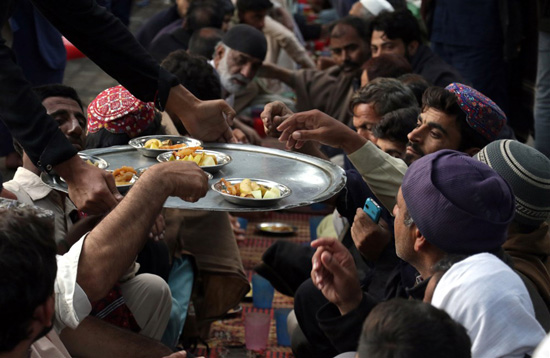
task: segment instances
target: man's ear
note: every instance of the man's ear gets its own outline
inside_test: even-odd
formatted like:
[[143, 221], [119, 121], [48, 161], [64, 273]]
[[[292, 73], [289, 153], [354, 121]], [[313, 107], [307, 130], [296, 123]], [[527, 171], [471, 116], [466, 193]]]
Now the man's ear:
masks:
[[415, 228], [411, 228], [414, 230], [414, 240], [415, 240], [414, 244], [414, 248], [415, 252], [418, 252], [424, 248], [425, 248], [428, 243], [416, 225], [413, 224]]
[[37, 307], [36, 308], [33, 316], [34, 320], [38, 321], [42, 326], [47, 327], [51, 326], [53, 322], [53, 318], [55, 313], [55, 299], [53, 293], [45, 302]]
[[468, 149], [463, 152], [465, 153], [472, 157], [478, 153], [481, 149], [477, 147], [472, 147]]
[[225, 52], [225, 47], [223, 44], [219, 44], [216, 48], [214, 53], [214, 57], [213, 60], [216, 68], [218, 67], [219, 63], [223, 57]]
[[419, 42], [415, 40], [413, 41], [411, 41], [407, 46], [407, 53], [408, 51], [409, 56], [414, 56], [419, 46]]

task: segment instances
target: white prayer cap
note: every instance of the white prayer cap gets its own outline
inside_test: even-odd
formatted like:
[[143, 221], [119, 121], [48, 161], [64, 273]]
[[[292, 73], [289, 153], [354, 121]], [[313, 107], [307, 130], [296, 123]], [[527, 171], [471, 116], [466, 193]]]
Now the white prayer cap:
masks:
[[393, 6], [386, 0], [360, 0], [360, 3], [371, 13], [375, 16], [379, 14], [383, 11], [388, 11], [393, 12], [394, 10]]

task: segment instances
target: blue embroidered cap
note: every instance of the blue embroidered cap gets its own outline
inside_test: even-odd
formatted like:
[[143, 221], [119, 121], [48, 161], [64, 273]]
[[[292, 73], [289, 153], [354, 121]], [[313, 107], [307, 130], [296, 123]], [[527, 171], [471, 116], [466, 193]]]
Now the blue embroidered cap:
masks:
[[458, 83], [450, 83], [445, 89], [456, 95], [460, 107], [466, 115], [466, 120], [470, 127], [487, 139], [491, 141], [495, 140], [505, 124], [507, 120], [505, 113], [501, 110], [499, 106], [489, 98], [478, 91], [466, 85]]

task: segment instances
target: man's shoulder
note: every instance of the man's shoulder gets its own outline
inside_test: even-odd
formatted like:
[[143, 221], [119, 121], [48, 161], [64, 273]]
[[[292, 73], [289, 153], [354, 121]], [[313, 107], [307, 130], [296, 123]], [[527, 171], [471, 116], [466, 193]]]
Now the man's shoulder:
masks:
[[464, 82], [464, 80], [457, 70], [435, 53], [426, 45], [420, 45], [416, 53], [411, 60], [411, 67], [413, 68], [413, 72], [422, 76], [431, 83], [436, 86], [445, 86], [453, 82]]

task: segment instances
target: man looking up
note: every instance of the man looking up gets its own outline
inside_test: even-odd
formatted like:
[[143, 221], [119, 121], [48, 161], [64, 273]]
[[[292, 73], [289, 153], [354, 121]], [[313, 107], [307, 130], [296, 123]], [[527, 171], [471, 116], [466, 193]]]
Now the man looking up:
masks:
[[[505, 113], [491, 100], [471, 87], [454, 82], [446, 88], [431, 87], [424, 93], [422, 111], [418, 119], [417, 128], [409, 134], [409, 142], [407, 151], [409, 164], [424, 155], [443, 149], [458, 150], [473, 155], [490, 142], [496, 139], [506, 121]], [[395, 203], [395, 198], [407, 166], [402, 160], [394, 158], [380, 150], [371, 142], [362, 137], [350, 128], [341, 124], [336, 120], [319, 111], [310, 111], [282, 117], [289, 112], [277, 103], [267, 105], [261, 115], [268, 130], [278, 130], [282, 132], [280, 140], [287, 141], [287, 147], [301, 147], [305, 141], [312, 140], [331, 146], [343, 149], [374, 193], [386, 208], [392, 208]], [[284, 119], [283, 123], [277, 126]]]
[[423, 44], [419, 25], [416, 19], [408, 9], [391, 12], [383, 12], [374, 18], [370, 24], [369, 29], [370, 46], [373, 57], [377, 57], [383, 54], [395, 54], [403, 56], [408, 59], [412, 67], [414, 73], [421, 75], [432, 84], [437, 86], [444, 87], [453, 82], [463, 82], [463, 79], [458, 72], [451, 66], [444, 62], [440, 57], [433, 53], [429, 47]]
[[368, 60], [369, 54], [367, 30], [367, 24], [360, 18], [348, 16], [337, 21], [333, 26], [330, 33], [330, 48], [336, 65], [322, 71], [316, 70], [301, 70], [293, 71], [269, 64], [264, 64], [260, 72], [260, 76], [269, 78], [278, 79], [295, 89], [297, 98], [296, 105], [298, 111], [318, 109], [346, 124], [351, 124], [351, 119], [349, 115], [347, 105], [353, 94], [358, 87], [363, 63]]

